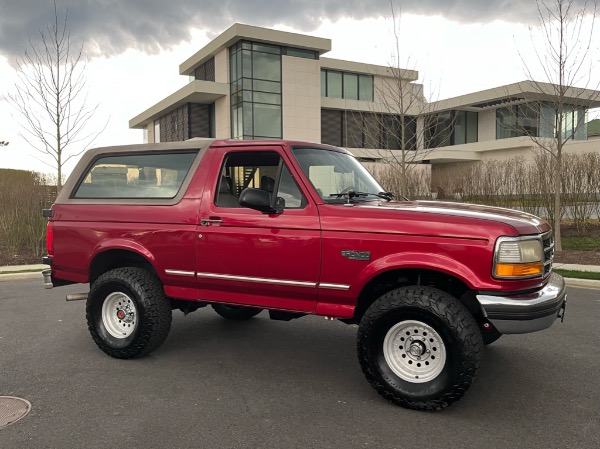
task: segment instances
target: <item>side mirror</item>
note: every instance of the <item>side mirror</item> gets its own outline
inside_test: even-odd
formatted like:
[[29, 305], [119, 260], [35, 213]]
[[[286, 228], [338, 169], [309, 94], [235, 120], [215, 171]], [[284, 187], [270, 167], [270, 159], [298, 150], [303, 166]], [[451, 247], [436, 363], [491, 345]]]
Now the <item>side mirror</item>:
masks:
[[282, 213], [282, 209], [273, 208], [271, 204], [271, 194], [265, 190], [250, 188], [245, 188], [240, 194], [239, 201], [240, 205], [268, 214], [278, 214]]

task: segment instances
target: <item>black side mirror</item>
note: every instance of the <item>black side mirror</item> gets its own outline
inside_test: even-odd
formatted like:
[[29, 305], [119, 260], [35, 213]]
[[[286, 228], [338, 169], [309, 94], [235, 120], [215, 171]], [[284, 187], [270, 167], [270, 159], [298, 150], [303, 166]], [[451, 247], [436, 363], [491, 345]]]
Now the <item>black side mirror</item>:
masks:
[[283, 209], [275, 208], [271, 205], [271, 194], [265, 190], [250, 188], [245, 188], [240, 194], [239, 201], [240, 205], [268, 214], [279, 214], [283, 212]]

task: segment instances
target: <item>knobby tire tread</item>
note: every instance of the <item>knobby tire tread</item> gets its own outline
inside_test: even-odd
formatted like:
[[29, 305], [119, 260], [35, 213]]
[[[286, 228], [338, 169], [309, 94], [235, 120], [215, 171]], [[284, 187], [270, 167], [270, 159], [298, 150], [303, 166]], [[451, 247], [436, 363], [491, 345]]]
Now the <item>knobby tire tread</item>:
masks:
[[[465, 307], [456, 299], [442, 291], [429, 287], [412, 286], [399, 288], [391, 291], [375, 301], [366, 312], [361, 321], [357, 337], [357, 349], [360, 365], [365, 376], [376, 391], [389, 401], [403, 407], [416, 410], [437, 411], [447, 407], [462, 397], [473, 382], [479, 369], [483, 355], [483, 343], [480, 331], [473, 317]], [[405, 307], [418, 308], [433, 312], [449, 326], [455, 332], [458, 342], [463, 342], [463, 351], [465, 355], [457, 381], [440, 397], [424, 401], [418, 401], [405, 398], [396, 394], [380, 382], [371, 367], [369, 356], [370, 351], [369, 344], [370, 335], [374, 331], [373, 324], [384, 315], [396, 309]]]
[[115, 282], [125, 286], [129, 290], [136, 295], [138, 313], [140, 322], [133, 343], [125, 348], [117, 349], [109, 347], [95, 329], [97, 317], [93, 316], [90, 299], [86, 308], [86, 317], [90, 334], [97, 345], [106, 353], [112, 357], [120, 359], [138, 358], [150, 353], [159, 347], [165, 340], [170, 330], [172, 318], [172, 312], [170, 304], [166, 298], [160, 281], [152, 274], [142, 268], [132, 267], [112, 269], [101, 275], [91, 286], [89, 297], [92, 301], [99, 300], [94, 297], [110, 284]]

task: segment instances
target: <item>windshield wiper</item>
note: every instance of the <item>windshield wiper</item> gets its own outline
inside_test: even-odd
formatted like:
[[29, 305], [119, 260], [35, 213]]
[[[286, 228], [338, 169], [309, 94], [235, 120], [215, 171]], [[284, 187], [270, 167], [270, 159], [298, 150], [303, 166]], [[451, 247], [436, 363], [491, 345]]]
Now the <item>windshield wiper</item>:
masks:
[[330, 194], [329, 196], [338, 198], [342, 197], [346, 197], [350, 200], [357, 197], [365, 197], [370, 195], [378, 197], [384, 199], [388, 201], [393, 201], [394, 197], [393, 193], [389, 192], [369, 193], [371, 192], [359, 192], [351, 190], [350, 191]]

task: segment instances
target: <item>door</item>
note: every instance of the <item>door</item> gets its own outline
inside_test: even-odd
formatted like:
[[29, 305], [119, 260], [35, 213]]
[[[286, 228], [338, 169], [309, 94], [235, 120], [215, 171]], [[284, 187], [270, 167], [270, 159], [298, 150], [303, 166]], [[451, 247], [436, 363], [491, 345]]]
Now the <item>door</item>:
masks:
[[[247, 148], [219, 148], [215, 156], [202, 200], [197, 242], [197, 279], [201, 300], [306, 312], [315, 311], [320, 270], [320, 226], [317, 208], [313, 203], [308, 201], [299, 183], [295, 179], [286, 155], [281, 147], [268, 146], [251, 151]], [[281, 213], [268, 214], [240, 206], [238, 200], [240, 192], [247, 187], [268, 190]]]

